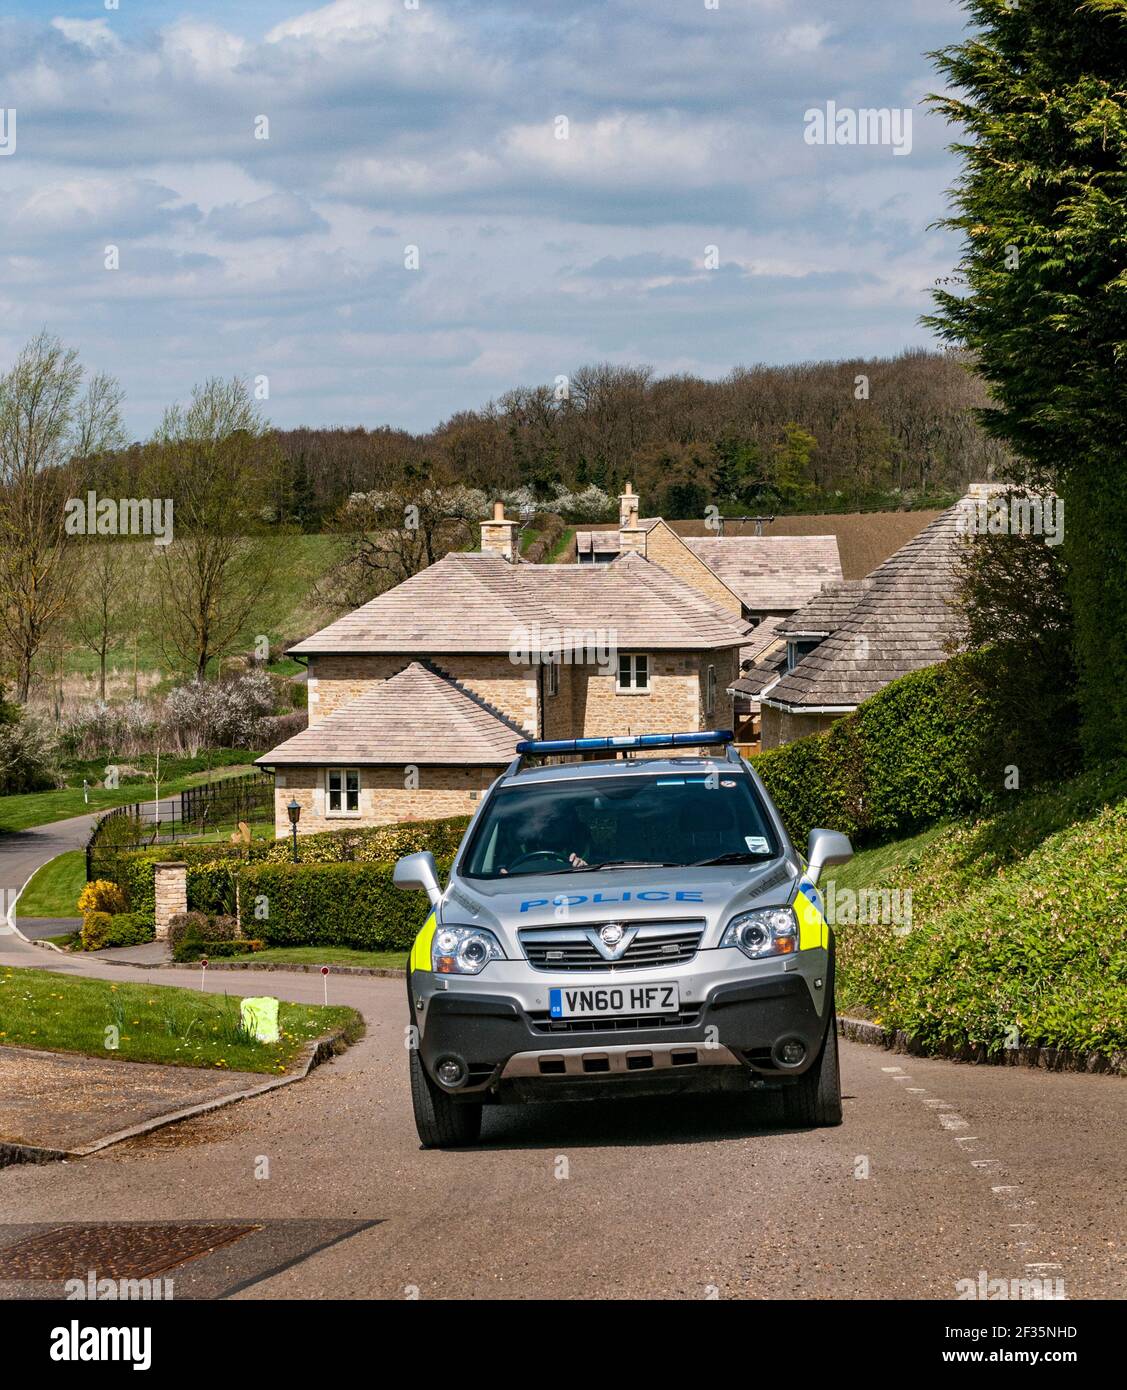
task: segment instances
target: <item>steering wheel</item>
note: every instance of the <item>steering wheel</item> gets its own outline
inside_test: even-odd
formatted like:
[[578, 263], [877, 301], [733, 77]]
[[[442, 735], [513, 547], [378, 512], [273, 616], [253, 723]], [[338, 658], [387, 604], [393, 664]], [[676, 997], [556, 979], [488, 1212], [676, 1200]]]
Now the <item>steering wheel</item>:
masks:
[[541, 859], [551, 860], [561, 865], [569, 863], [568, 859], [560, 852], [549, 850], [541, 849], [520, 854], [509, 866], [510, 873], [525, 864]]

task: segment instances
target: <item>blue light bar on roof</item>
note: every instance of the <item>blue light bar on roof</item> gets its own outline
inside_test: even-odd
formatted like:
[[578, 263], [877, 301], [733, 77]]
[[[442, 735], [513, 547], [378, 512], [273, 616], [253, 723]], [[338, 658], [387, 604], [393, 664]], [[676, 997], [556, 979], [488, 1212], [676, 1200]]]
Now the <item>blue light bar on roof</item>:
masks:
[[726, 745], [734, 740], [734, 733], [730, 730], [622, 736], [594, 737], [564, 740], [525, 740], [516, 745], [517, 754], [555, 754], [636, 749], [671, 748]]

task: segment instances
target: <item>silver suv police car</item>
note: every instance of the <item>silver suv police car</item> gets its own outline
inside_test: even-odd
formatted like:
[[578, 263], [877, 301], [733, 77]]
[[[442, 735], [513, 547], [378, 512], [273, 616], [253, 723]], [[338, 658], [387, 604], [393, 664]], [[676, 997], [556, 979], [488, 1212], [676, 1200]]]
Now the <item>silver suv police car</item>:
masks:
[[396, 884], [426, 891], [433, 907], [409, 954], [410, 1078], [417, 1129], [424, 1147], [462, 1145], [477, 1140], [484, 1103], [781, 1087], [788, 1121], [808, 1126], [841, 1122], [834, 1001], [834, 944], [816, 885], [821, 869], [851, 857], [849, 840], [832, 830], [811, 830], [805, 862], [795, 851], [757, 773], [732, 750], [730, 731], [521, 743], [516, 760], [488, 791], [463, 837], [444, 892], [430, 853], [410, 854], [396, 864]]

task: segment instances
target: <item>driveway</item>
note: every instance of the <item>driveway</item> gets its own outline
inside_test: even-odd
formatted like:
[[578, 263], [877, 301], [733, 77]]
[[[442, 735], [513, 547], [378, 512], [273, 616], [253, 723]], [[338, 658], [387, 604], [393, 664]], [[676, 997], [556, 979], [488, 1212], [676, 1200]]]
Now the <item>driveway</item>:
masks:
[[[84, 849], [96, 820], [103, 812], [58, 821], [51, 824], [22, 831], [0, 833], [0, 934], [11, 931], [16, 899], [26, 883], [38, 869], [61, 853], [71, 850]], [[52, 929], [37, 918], [37, 926], [25, 935], [57, 935], [63, 928]], [[162, 813], [172, 806], [172, 800], [162, 800]]]
[[[420, 1151], [411, 1119], [404, 1045], [405, 1004], [401, 979], [330, 976], [329, 1001], [357, 1006], [369, 1022], [366, 1038], [301, 1084], [69, 1164], [0, 1170], [0, 1222], [226, 1219], [282, 1225], [283, 1219], [379, 1221], [280, 1272], [257, 1278], [238, 1297], [304, 1299], [389, 1297], [518, 1298], [955, 1298], [960, 1279], [1060, 1277], [1070, 1298], [1127, 1297], [1121, 1172], [1127, 1111], [1127, 1087], [1119, 1078], [964, 1065], [900, 1056], [860, 1044], [841, 1044], [845, 1123], [835, 1130], [786, 1128], [767, 1102], [732, 1097], [487, 1109], [481, 1147], [457, 1152]], [[0, 962], [186, 986], [199, 983], [192, 972], [138, 970], [47, 954], [10, 938], [0, 945]], [[323, 985], [318, 976], [213, 971], [208, 989], [319, 1002]]]
[[0, 834], [0, 931], [8, 927], [13, 916], [16, 898], [27, 881], [44, 864], [63, 852], [84, 848], [96, 819], [96, 815], [85, 815], [22, 831]]

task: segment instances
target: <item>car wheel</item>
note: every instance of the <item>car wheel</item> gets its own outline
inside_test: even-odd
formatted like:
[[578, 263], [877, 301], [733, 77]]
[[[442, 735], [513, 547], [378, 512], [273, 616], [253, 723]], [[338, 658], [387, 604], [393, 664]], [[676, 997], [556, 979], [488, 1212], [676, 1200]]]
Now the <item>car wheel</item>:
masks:
[[806, 1073], [786, 1087], [783, 1093], [784, 1113], [787, 1122], [794, 1125], [828, 1127], [841, 1124], [843, 1116], [840, 1086], [836, 1012], [832, 1012], [819, 1057]]
[[446, 1148], [466, 1146], [476, 1143], [480, 1135], [482, 1116], [482, 1103], [456, 1102], [427, 1076], [417, 1049], [412, 1047], [409, 1052], [410, 1084], [415, 1123], [423, 1148]]

